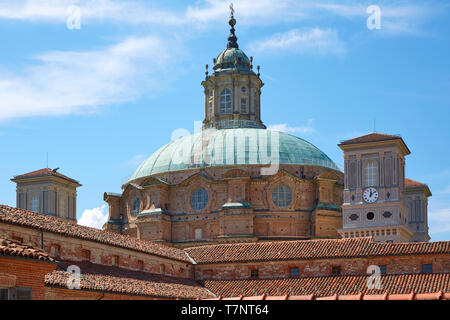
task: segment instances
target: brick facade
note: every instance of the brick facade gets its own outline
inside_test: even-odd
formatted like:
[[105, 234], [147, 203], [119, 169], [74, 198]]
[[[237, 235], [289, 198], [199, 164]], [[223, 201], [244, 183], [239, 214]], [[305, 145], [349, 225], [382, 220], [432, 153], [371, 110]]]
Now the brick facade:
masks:
[[340, 275], [366, 275], [369, 265], [386, 266], [386, 274], [413, 274], [422, 272], [422, 265], [427, 264], [432, 264], [433, 273], [446, 273], [450, 272], [450, 254], [432, 255], [397, 256], [331, 259], [276, 261], [246, 262], [238, 263], [202, 264], [196, 265], [195, 274], [196, 280], [220, 280], [251, 279], [251, 270], [258, 270], [258, 279], [290, 278], [291, 269], [298, 268], [299, 277], [327, 276], [333, 275], [332, 270], [333, 267], [339, 267], [340, 271]]
[[[103, 229], [135, 236], [142, 239], [163, 241], [179, 247], [189, 245], [205, 243], [233, 242], [233, 238], [238, 237], [243, 241], [255, 241], [259, 239], [289, 239], [334, 238], [339, 237], [337, 231], [343, 223], [340, 208], [342, 201], [343, 178], [341, 173], [316, 167], [303, 167], [283, 165], [276, 175], [261, 178], [258, 166], [241, 166], [237, 168], [209, 168], [202, 171], [192, 170], [161, 175], [139, 181], [138, 185], [129, 184], [121, 195], [113, 195], [105, 194], [105, 200], [109, 205], [110, 219]], [[272, 190], [279, 185], [286, 185], [292, 190], [293, 198], [291, 204], [285, 208], [279, 208], [272, 201]], [[206, 190], [209, 196], [209, 203], [204, 209], [197, 211], [190, 206], [192, 193], [199, 188]], [[132, 202], [136, 199], [141, 200], [140, 215], [136, 217], [132, 215]], [[240, 204], [240, 207], [230, 207], [229, 204]]]
[[35, 300], [42, 300], [46, 298], [45, 293], [44, 280], [46, 274], [54, 270], [57, 264], [24, 258], [8, 257], [4, 257], [0, 256], [0, 287], [10, 288], [9, 287], [32, 288], [32, 298]]

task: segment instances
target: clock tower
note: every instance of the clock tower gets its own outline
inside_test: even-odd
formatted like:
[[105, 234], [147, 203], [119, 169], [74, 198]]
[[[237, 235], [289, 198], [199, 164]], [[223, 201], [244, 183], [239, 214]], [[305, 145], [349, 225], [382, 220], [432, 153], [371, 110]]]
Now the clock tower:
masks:
[[338, 231], [343, 238], [372, 236], [375, 241], [394, 242], [409, 242], [412, 234], [408, 226], [408, 208], [404, 205], [405, 199], [405, 157], [411, 153], [400, 136], [374, 133], [360, 137], [342, 142], [338, 145], [344, 151], [345, 169], [343, 216], [343, 228]]

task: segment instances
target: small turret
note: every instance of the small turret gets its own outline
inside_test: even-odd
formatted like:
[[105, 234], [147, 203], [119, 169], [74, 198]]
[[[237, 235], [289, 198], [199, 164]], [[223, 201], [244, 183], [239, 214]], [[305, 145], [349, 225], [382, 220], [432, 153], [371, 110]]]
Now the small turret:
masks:
[[259, 77], [259, 65], [257, 75], [253, 70], [253, 57], [249, 58], [239, 47], [235, 30], [237, 22], [234, 16], [234, 9], [232, 3], [230, 6], [231, 13], [229, 21], [231, 28], [226, 49], [220, 53], [217, 59], [213, 59], [213, 73], [209, 76], [208, 65], [206, 68], [206, 79], [202, 84], [205, 89], [205, 113], [204, 128], [214, 128], [218, 129], [235, 128], [257, 128], [266, 129], [265, 125], [262, 123], [260, 115], [260, 94], [262, 86], [264, 85]]

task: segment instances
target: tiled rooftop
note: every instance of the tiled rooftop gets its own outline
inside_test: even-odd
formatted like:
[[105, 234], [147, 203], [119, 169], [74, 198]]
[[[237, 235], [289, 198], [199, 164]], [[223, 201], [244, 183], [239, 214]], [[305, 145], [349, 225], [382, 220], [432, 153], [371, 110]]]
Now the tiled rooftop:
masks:
[[321, 297], [319, 298], [313, 295], [297, 295], [269, 296], [264, 294], [259, 296], [243, 296], [226, 298], [220, 297], [214, 298], [200, 299], [203, 300], [450, 300], [450, 292], [437, 291], [439, 292], [417, 294], [413, 292], [402, 294], [387, 294], [377, 295], [367, 294], [345, 295], [336, 295], [325, 297]]
[[185, 249], [189, 256], [199, 264], [240, 262], [255, 261], [295, 260], [360, 257], [375, 256], [403, 255], [424, 254], [450, 253], [450, 241], [422, 243], [382, 243], [374, 242], [372, 238], [369, 237], [365, 238], [332, 239], [320, 240], [308, 240], [267, 242], [213, 245], [194, 247]]
[[98, 242], [113, 246], [150, 254], [186, 262], [191, 262], [182, 250], [170, 247], [150, 241], [142, 240], [119, 234], [88, 227], [73, 224], [62, 219], [55, 217], [15, 208], [3, 205], [0, 205], [0, 223], [7, 223], [41, 230], [65, 236]]
[[38, 248], [35, 248], [27, 245], [23, 245], [15, 241], [7, 239], [0, 239], [0, 255], [9, 256], [13, 256], [33, 259], [51, 262], [55, 261], [46, 253], [46, 252]]
[[399, 136], [395, 135], [391, 135], [376, 133], [372, 133], [363, 136], [352, 139], [346, 140], [341, 142], [341, 145], [354, 144], [359, 143], [372, 142], [390, 140], [392, 140], [403, 139]]
[[208, 298], [215, 297], [196, 282], [192, 280], [177, 278], [137, 271], [132, 271], [112, 266], [106, 266], [98, 265], [86, 262], [82, 263], [76, 262], [72, 263], [68, 262], [62, 262], [56, 270], [46, 275], [45, 280], [45, 285], [58, 287], [67, 288], [67, 282], [71, 274], [65, 271], [69, 265], [73, 264], [79, 266], [81, 270], [81, 277], [80, 286], [82, 290], [96, 291], [115, 294], [124, 294], [163, 298], [185, 299]]
[[61, 178], [77, 184], [79, 184], [79, 182], [60, 173], [55, 169], [56, 170], [53, 170], [49, 168], [45, 168], [17, 176], [15, 176], [13, 180], [18, 180], [32, 178], [42, 177], [49, 176], [53, 176]]
[[423, 183], [415, 181], [411, 179], [405, 178], [405, 186], [408, 187], [426, 187], [427, 185]]
[[369, 290], [367, 286], [368, 275], [310, 277], [300, 278], [233, 280], [207, 280], [199, 282], [217, 296], [225, 297], [256, 296], [265, 294], [271, 296], [281, 296], [285, 295], [298, 296], [304, 296], [313, 295], [317, 297], [328, 297], [336, 294], [341, 295], [356, 295], [360, 293], [374, 295], [381, 295], [387, 293], [391, 295], [407, 294], [413, 291], [418, 294], [433, 293], [441, 291], [450, 293], [450, 273], [444, 273], [440, 274], [419, 274], [385, 275], [381, 276], [382, 290]]

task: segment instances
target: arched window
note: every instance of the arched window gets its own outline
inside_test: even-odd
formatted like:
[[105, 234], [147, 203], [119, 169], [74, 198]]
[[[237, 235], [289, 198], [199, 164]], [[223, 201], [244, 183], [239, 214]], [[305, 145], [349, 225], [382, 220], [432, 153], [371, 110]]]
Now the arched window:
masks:
[[140, 200], [139, 198], [135, 198], [132, 204], [132, 208], [131, 213], [132, 217], [137, 217], [140, 212], [140, 204], [141, 206]]
[[194, 210], [201, 210], [205, 208], [208, 203], [208, 194], [206, 190], [204, 189], [198, 189], [192, 194], [191, 199], [191, 205]]
[[232, 112], [232, 95], [230, 90], [228, 89], [226, 89], [222, 91], [220, 98], [220, 113], [223, 114], [231, 114]]
[[39, 212], [39, 197], [35, 195], [31, 199], [30, 207], [31, 211], [35, 212]]
[[377, 186], [378, 168], [377, 164], [375, 161], [371, 161], [367, 163], [365, 167], [365, 185], [366, 187], [373, 186]]
[[279, 207], [282, 208], [286, 207], [290, 205], [292, 201], [292, 193], [291, 189], [287, 186], [282, 185], [275, 188], [272, 193], [272, 199], [274, 204]]

